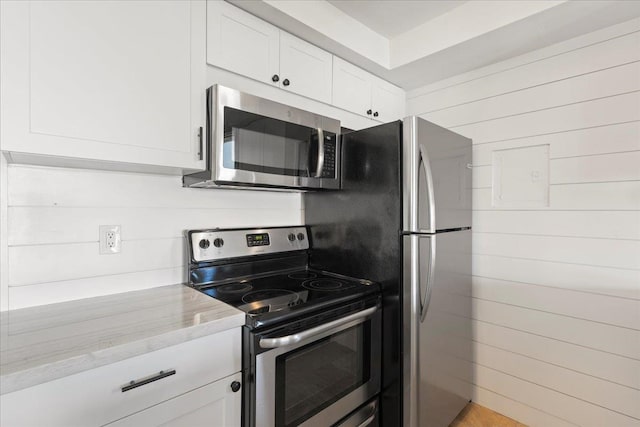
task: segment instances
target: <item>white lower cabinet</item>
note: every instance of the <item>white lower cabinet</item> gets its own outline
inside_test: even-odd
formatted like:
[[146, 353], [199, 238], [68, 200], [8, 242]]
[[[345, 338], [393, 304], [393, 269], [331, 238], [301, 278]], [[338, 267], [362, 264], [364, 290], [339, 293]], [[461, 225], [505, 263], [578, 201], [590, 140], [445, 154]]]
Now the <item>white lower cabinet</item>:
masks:
[[137, 427], [152, 426], [175, 427], [209, 427], [213, 426], [220, 427], [241, 427], [241, 390], [233, 391], [231, 386], [232, 382], [241, 382], [241, 373], [230, 376], [154, 406], [112, 423], [108, 424], [108, 427]]
[[190, 422], [179, 422], [178, 418], [196, 421], [213, 412], [219, 413], [212, 425], [217, 425], [220, 416], [218, 409], [223, 407], [225, 420], [229, 420], [229, 426], [236, 426], [235, 421], [240, 419], [239, 401], [241, 392], [234, 393], [231, 389], [231, 382], [240, 381], [241, 361], [241, 331], [239, 327], [154, 351], [0, 396], [0, 423], [3, 427], [44, 426], [52, 427], [101, 426], [118, 420], [125, 422], [126, 417], [134, 415], [135, 425], [163, 425], [175, 418], [175, 425], [197, 425]]

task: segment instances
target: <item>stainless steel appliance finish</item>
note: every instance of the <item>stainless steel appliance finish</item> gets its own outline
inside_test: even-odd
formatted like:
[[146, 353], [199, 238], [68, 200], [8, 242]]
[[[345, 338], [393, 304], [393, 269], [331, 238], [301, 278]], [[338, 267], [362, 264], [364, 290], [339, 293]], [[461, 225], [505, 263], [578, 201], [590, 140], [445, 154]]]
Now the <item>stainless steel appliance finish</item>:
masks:
[[[207, 261], [212, 261], [243, 256], [249, 256], [263, 254], [270, 254], [309, 249], [306, 227], [292, 227], [285, 228], [253, 229], [249, 231], [245, 229], [235, 230], [216, 230], [190, 231], [189, 238], [192, 256], [194, 262]], [[268, 244], [252, 246], [247, 246], [246, 237], [248, 235], [259, 235], [268, 234], [269, 238]]]
[[447, 426], [471, 398], [472, 377], [471, 362], [471, 140], [416, 117], [409, 117], [400, 122], [394, 122], [343, 135], [343, 171], [342, 192], [304, 195], [305, 219], [313, 243], [309, 261], [312, 267], [377, 281], [383, 286], [383, 368], [380, 417], [382, 426], [425, 427]]
[[345, 419], [336, 425], [336, 427], [379, 427], [378, 406], [377, 399], [364, 405], [353, 413], [351, 414]]
[[[256, 356], [256, 376], [255, 380], [256, 398], [256, 426], [262, 427], [291, 426], [324, 427], [333, 425], [353, 410], [377, 395], [380, 385], [380, 358], [367, 356], [380, 352], [380, 341], [378, 337], [380, 332], [381, 312], [377, 305], [368, 308], [308, 331], [304, 331], [292, 336], [302, 336], [301, 340], [291, 339], [291, 335], [286, 337], [266, 338], [261, 334], [258, 339], [260, 347], [271, 349]], [[320, 367], [329, 362], [326, 358], [333, 358], [338, 352], [324, 354], [321, 348], [316, 351], [318, 357], [308, 356], [314, 352], [313, 346], [322, 346], [327, 338], [334, 336], [338, 343], [340, 332], [358, 331], [362, 334], [368, 334], [367, 345], [360, 349], [363, 364], [356, 369], [367, 369], [361, 374], [366, 378], [359, 382], [355, 381], [350, 385], [340, 386], [340, 378], [323, 378], [317, 377], [328, 374]], [[297, 405], [277, 402], [279, 396], [281, 401], [286, 399], [283, 394], [294, 394], [302, 389], [313, 389], [319, 387], [336, 387], [335, 395], [324, 399], [318, 397], [319, 405], [324, 408], [314, 414], [315, 409], [308, 410], [314, 415], [307, 419], [304, 409], [297, 411], [296, 406], [304, 406], [300, 403]], [[286, 383], [281, 372], [285, 369], [278, 363], [278, 359], [294, 356], [299, 351], [306, 352], [307, 367], [310, 372], [304, 381]], [[295, 414], [287, 417], [287, 409], [282, 406], [289, 406]], [[353, 345], [342, 341], [341, 345]], [[343, 368], [347, 369], [351, 366], [346, 364]], [[295, 366], [289, 371], [295, 371]]]
[[402, 178], [403, 196], [403, 231], [410, 233], [431, 233], [468, 227], [471, 223], [471, 157], [470, 140], [418, 117], [413, 116], [405, 119], [403, 123]]
[[381, 357], [381, 308], [379, 286], [373, 282], [308, 268], [309, 241], [306, 227], [279, 227], [273, 228], [192, 230], [186, 232], [189, 263], [188, 283], [202, 292], [246, 312], [246, 323], [243, 329], [244, 413], [244, 427], [293, 426], [328, 426], [334, 424], [378, 395], [380, 388]]
[[219, 85], [214, 85], [207, 91], [208, 114], [207, 171], [183, 176], [184, 186], [205, 188], [223, 186], [277, 189], [290, 191], [312, 189], [338, 189], [340, 181], [340, 121], [248, 94]]

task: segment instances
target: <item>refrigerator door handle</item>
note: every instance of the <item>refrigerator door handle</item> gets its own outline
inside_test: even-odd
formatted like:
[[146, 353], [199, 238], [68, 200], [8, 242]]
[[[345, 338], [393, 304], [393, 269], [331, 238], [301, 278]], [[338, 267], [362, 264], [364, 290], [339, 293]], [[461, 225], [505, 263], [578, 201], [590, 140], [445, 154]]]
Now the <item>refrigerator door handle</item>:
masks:
[[[434, 186], [430, 163], [428, 158], [421, 145], [419, 147], [420, 164], [421, 162], [425, 173], [428, 202], [428, 215], [429, 221], [427, 230], [420, 228], [419, 220], [420, 216], [419, 207], [417, 204], [416, 208], [417, 214], [416, 223], [421, 232], [435, 232], [435, 203]], [[416, 179], [419, 179], [419, 171], [416, 175]], [[415, 187], [419, 190], [419, 185]]]
[[430, 303], [435, 273], [436, 251], [436, 241], [435, 236], [431, 236], [433, 237], [428, 237], [430, 246], [430, 251], [429, 256], [427, 282], [426, 290], [424, 298], [421, 303], [420, 318], [420, 323], [424, 322]]

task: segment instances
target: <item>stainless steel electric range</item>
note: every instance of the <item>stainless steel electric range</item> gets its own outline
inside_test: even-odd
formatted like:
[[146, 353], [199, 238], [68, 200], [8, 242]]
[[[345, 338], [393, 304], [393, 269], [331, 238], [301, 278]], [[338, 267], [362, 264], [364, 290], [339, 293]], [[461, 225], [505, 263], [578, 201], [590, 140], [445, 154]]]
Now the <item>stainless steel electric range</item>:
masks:
[[188, 280], [190, 285], [210, 296], [246, 312], [246, 322], [243, 332], [243, 427], [332, 426], [378, 426], [377, 398], [380, 388], [381, 332], [381, 307], [379, 286], [375, 283], [308, 268], [309, 242], [306, 227], [278, 227], [279, 228], [190, 230], [186, 232], [189, 254]]

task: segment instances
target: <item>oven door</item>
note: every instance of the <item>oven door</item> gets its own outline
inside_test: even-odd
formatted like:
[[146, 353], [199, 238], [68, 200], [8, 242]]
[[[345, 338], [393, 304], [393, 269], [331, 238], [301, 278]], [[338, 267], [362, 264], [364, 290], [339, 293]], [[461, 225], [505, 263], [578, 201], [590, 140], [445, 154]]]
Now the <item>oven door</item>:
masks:
[[260, 347], [269, 349], [255, 356], [255, 414], [251, 425], [264, 427], [315, 426], [327, 427], [337, 422], [376, 395], [380, 387], [380, 344], [381, 313], [377, 305], [299, 332], [283, 336], [275, 336], [265, 333], [256, 338]]
[[337, 137], [340, 127], [337, 121], [217, 85], [214, 89], [216, 98], [211, 110], [215, 111], [215, 130], [211, 133], [214, 156], [213, 165], [215, 182], [219, 184], [232, 184], [297, 188], [339, 188], [339, 141]]

